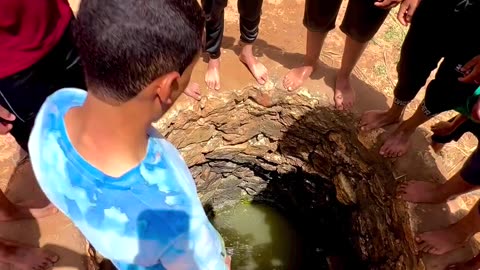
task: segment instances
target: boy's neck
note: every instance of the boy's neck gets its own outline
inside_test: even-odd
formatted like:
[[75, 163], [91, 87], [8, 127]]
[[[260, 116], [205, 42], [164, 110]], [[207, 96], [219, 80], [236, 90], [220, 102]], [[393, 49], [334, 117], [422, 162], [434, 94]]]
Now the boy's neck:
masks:
[[147, 132], [151, 125], [149, 121], [142, 112], [141, 108], [133, 108], [135, 105], [126, 103], [119, 106], [113, 106], [103, 102], [89, 93], [82, 107], [74, 108], [68, 112], [65, 118], [68, 133], [73, 145], [76, 149], [86, 160], [99, 169], [112, 176], [119, 176], [137, 165], [145, 156], [148, 143], [148, 139]]

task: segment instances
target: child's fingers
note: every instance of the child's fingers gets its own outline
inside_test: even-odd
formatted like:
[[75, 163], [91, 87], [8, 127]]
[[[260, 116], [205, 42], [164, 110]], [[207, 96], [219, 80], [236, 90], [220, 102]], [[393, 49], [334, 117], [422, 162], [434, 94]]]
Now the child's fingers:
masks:
[[460, 77], [459, 80], [460, 81], [466, 83], [473, 83], [477, 84], [480, 83], [480, 67], [476, 66], [469, 74], [464, 77]]
[[0, 106], [0, 118], [1, 118], [7, 121], [14, 121], [15, 119], [15, 115], [11, 113], [6, 109], [2, 106]]

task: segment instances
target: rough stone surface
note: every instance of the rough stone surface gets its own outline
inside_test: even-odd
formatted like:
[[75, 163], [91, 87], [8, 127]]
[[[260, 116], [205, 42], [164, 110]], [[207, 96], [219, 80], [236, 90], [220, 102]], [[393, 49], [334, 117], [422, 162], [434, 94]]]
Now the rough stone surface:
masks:
[[[353, 116], [330, 111], [326, 97], [303, 89], [294, 94], [290, 94], [270, 84], [261, 88], [249, 87], [239, 90], [218, 93], [203, 98], [201, 102], [174, 108], [157, 124], [157, 128], [171, 141], [179, 147], [195, 178], [203, 201], [211, 203], [216, 207], [232, 204], [241, 196], [254, 196], [262, 192], [268, 184], [264, 179], [255, 174], [256, 169], [279, 174], [290, 174], [300, 171], [329, 180], [335, 188], [338, 201], [351, 207], [351, 221], [350, 234], [356, 255], [372, 269], [423, 269], [422, 263], [415, 256], [413, 236], [407, 207], [404, 202], [396, 200], [394, 194], [396, 184], [389, 165], [376, 154], [372, 154], [363, 144], [371, 144], [369, 137], [358, 139]], [[317, 182], [299, 178], [303, 189], [313, 191]]]

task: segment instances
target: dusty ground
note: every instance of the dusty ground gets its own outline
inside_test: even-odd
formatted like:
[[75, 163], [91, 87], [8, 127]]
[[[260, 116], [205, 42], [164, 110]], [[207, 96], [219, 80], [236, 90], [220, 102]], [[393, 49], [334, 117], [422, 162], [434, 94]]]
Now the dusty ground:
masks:
[[[283, 75], [291, 68], [301, 64], [304, 52], [306, 33], [302, 25], [303, 0], [265, 0], [260, 36], [256, 44], [256, 51], [259, 58], [270, 69], [270, 78], [280, 86]], [[391, 103], [396, 77], [395, 65], [398, 61], [401, 44], [407, 30], [395, 21], [393, 11], [390, 17], [370, 44], [355, 70], [352, 82], [359, 96], [354, 111], [358, 113], [370, 109], [385, 109]], [[399, 180], [412, 179], [428, 180], [434, 178], [442, 182], [458, 170], [476, 145], [476, 139], [470, 135], [466, 136], [456, 144], [448, 145], [442, 156], [437, 156], [430, 151], [427, 138], [430, 125], [436, 121], [448, 118], [452, 115], [447, 113], [423, 125], [415, 135], [412, 149], [406, 156], [394, 161], [395, 167], [394, 173]], [[63, 256], [57, 269], [85, 269], [85, 242], [75, 228], [59, 213], [58, 215], [38, 221], [23, 221], [0, 225], [0, 236], [34, 245], [51, 247]], [[34, 200], [33, 204], [38, 205], [44, 204], [45, 199], [38, 190], [29, 164], [25, 163], [15, 169], [19, 157], [18, 148], [12, 138], [7, 136], [0, 141], [0, 180], [1, 186], [14, 201]], [[255, 83], [249, 73], [237, 60], [239, 34], [238, 29], [238, 15], [236, 11], [236, 1], [232, 0], [226, 11], [226, 31], [223, 45], [222, 68], [222, 92]], [[330, 34], [323, 49], [321, 58], [322, 66], [304, 86], [312, 91], [320, 91], [332, 96], [332, 88], [336, 69], [340, 63], [343, 47], [344, 35], [337, 29]], [[467, 209], [464, 201], [471, 206], [478, 196], [470, 195], [446, 205], [434, 206], [412, 206], [413, 212], [420, 217], [420, 222], [413, 224], [419, 231], [446, 226]], [[424, 257], [428, 269], [442, 269], [447, 262], [465, 259], [472, 255], [471, 249], [467, 249], [440, 257]], [[204, 94], [215, 95], [215, 93], [208, 93], [203, 83], [203, 77], [207, 64], [201, 61], [194, 72], [193, 80], [200, 83]], [[408, 108], [407, 116], [411, 114], [423, 97], [423, 90]], [[178, 106], [182, 106], [193, 101], [184, 96]], [[337, 21], [339, 25], [345, 6], [344, 5]], [[75, 10], [79, 0], [71, 0]], [[9, 269], [6, 265], [0, 269]]]

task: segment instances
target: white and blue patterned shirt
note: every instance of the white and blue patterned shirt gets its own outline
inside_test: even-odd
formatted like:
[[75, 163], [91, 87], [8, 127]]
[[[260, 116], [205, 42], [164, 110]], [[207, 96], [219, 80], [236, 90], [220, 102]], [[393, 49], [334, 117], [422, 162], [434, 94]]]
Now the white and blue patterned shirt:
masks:
[[30, 156], [35, 174], [40, 186], [51, 202], [70, 218], [96, 250], [109, 259], [121, 270], [138, 270], [142, 269], [155, 270], [171, 269], [178, 270], [226, 270], [223, 241], [208, 219], [197, 194], [195, 184], [186, 164], [175, 147], [155, 133], [150, 134], [146, 157], [139, 165], [120, 177], [116, 178], [106, 175], [83, 159], [71, 144], [65, 128], [64, 117], [68, 110], [84, 103], [87, 94], [84, 90], [68, 88], [57, 91], [46, 100], [37, 116], [29, 143]]

